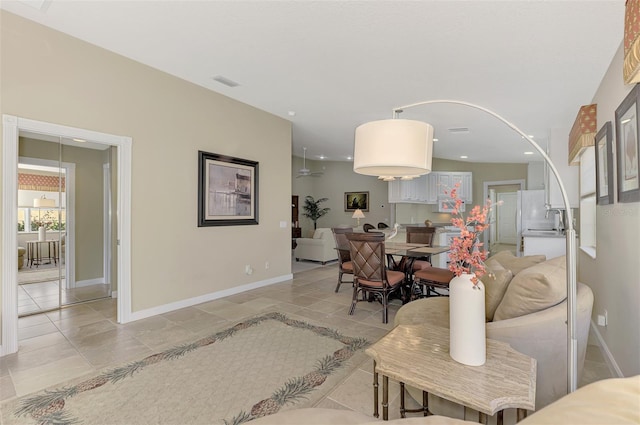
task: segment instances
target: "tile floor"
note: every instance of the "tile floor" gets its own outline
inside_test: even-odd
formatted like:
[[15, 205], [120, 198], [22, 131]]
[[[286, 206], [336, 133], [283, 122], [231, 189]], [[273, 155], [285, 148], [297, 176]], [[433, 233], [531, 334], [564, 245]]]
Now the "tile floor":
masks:
[[[85, 301], [103, 298], [110, 297], [110, 285], [99, 284], [80, 287], [72, 289], [63, 289], [60, 295], [58, 292], [58, 281], [44, 281], [46, 282], [26, 283], [18, 286], [18, 312], [19, 316], [45, 311], [58, 307], [58, 304], [67, 305]], [[61, 283], [64, 287], [64, 278]]]
[[[350, 284], [343, 285], [339, 293], [334, 292], [337, 275], [337, 263], [321, 266], [313, 263], [295, 262], [291, 265], [295, 276], [292, 280], [157, 316], [122, 325], [116, 323], [116, 299], [107, 299], [70, 307], [54, 312], [26, 317], [19, 320], [19, 353], [0, 358], [0, 401], [31, 393], [62, 382], [145, 356], [188, 340], [192, 340], [234, 323], [243, 317], [269, 311], [277, 311], [299, 315], [312, 322], [335, 328], [346, 334], [363, 336], [375, 341], [391, 330], [395, 314], [400, 306], [397, 300], [389, 308], [389, 324], [381, 324], [381, 307], [379, 303], [359, 303], [353, 316], [348, 315], [351, 295]], [[364, 360], [360, 367], [331, 392], [318, 406], [356, 410], [368, 414], [372, 412], [371, 385], [372, 381], [371, 360]], [[585, 383], [609, 377], [609, 372], [598, 347], [589, 346], [585, 367]], [[398, 417], [397, 408], [390, 410], [392, 417]], [[398, 398], [391, 400], [391, 406], [398, 406]], [[399, 394], [394, 389], [390, 394]]]

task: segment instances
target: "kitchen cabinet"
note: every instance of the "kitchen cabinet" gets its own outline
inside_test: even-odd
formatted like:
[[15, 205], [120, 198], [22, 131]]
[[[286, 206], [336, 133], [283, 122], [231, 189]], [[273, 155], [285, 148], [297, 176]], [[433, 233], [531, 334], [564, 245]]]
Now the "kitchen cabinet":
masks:
[[555, 237], [528, 236], [524, 235], [524, 248], [523, 255], [527, 256], [530, 255], [537, 255], [544, 254], [548, 260], [556, 257], [565, 255], [566, 251], [566, 240], [564, 236], [560, 237], [554, 236]]
[[461, 184], [458, 190], [458, 197], [466, 203], [472, 203], [472, 172], [452, 172], [438, 171], [429, 174], [429, 192], [428, 203], [435, 204], [437, 203], [438, 197], [445, 197], [445, 190], [452, 190], [457, 182]]
[[472, 172], [450, 172], [436, 171], [411, 180], [396, 180], [389, 182], [388, 190], [389, 198], [389, 203], [410, 203], [437, 204], [438, 197], [445, 197], [444, 190], [451, 190], [455, 184], [459, 182], [458, 196], [466, 203], [472, 203]]
[[399, 179], [389, 182], [389, 203], [428, 203], [428, 190], [427, 175], [425, 175], [409, 180], [401, 180]]

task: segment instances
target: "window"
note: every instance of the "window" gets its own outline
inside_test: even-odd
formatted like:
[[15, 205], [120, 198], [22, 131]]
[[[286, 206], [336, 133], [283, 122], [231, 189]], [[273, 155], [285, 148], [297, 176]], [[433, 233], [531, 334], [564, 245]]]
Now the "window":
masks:
[[579, 239], [580, 249], [595, 259], [596, 253], [596, 187], [595, 164], [595, 147], [589, 147], [584, 150], [580, 157], [580, 211], [579, 209], [580, 218]]
[[19, 233], [37, 232], [41, 225], [48, 230], [65, 230], [66, 224], [66, 210], [50, 209], [32, 208], [26, 207], [22, 207], [18, 209], [18, 220], [17, 229]]

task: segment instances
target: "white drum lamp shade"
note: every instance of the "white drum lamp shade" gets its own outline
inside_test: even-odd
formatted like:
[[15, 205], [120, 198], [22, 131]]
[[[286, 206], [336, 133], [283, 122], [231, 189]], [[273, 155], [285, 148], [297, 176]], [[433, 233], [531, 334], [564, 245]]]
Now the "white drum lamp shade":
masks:
[[38, 198], [34, 199], [34, 207], [37, 208], [55, 208], [55, 200], [53, 199], [47, 199], [44, 194], [41, 198]]
[[433, 127], [428, 123], [419, 121], [399, 119], [388, 119], [369, 122], [358, 126], [355, 131], [354, 158], [354, 171], [359, 174], [375, 176], [388, 176], [392, 177], [417, 176], [429, 173], [431, 169], [433, 146]]

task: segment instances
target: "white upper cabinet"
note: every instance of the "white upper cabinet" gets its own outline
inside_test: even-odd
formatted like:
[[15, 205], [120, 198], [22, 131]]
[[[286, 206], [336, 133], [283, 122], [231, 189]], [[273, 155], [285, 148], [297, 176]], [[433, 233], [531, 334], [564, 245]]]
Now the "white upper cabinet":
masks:
[[467, 203], [472, 202], [472, 172], [433, 172], [408, 181], [396, 180], [389, 182], [389, 203], [413, 203], [436, 204], [439, 197], [446, 196], [444, 192], [452, 189], [456, 182], [460, 182], [460, 187], [458, 191], [458, 196]]

